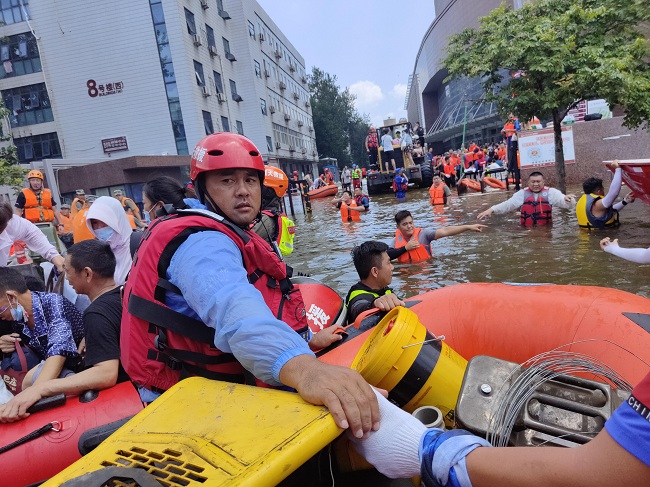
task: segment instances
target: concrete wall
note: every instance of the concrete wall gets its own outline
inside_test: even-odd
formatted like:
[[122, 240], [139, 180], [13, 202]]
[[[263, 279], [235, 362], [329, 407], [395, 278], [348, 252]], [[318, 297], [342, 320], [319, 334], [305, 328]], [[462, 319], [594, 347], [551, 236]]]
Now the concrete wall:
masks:
[[[650, 133], [642, 130], [633, 131], [622, 126], [623, 117], [614, 117], [616, 118], [576, 123], [573, 127], [573, 131], [576, 160], [576, 164], [566, 164], [566, 180], [569, 185], [581, 185], [584, 180], [590, 177], [598, 177], [606, 181], [611, 180], [611, 174], [601, 161], [617, 159], [645, 159], [650, 158]], [[547, 167], [540, 169], [549, 185], [555, 185], [557, 181], [555, 167]], [[532, 169], [522, 170], [522, 177], [526, 178]], [[616, 139], [604, 140], [604, 138], [622, 136]]]

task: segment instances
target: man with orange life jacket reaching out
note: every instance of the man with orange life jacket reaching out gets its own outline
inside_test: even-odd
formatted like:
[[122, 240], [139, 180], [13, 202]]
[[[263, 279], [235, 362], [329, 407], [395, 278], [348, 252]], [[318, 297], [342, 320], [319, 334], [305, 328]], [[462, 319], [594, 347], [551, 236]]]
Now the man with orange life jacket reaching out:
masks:
[[14, 212], [19, 216], [21, 216], [33, 223], [54, 222], [54, 226], [58, 227], [61, 220], [59, 211], [56, 207], [57, 203], [53, 198], [51, 191], [43, 186], [43, 174], [37, 170], [30, 170], [27, 176], [29, 187], [24, 189], [18, 194]]
[[517, 191], [511, 198], [504, 202], [493, 206], [476, 216], [479, 220], [483, 220], [493, 214], [501, 214], [513, 211], [519, 209], [521, 214], [520, 223], [525, 226], [543, 225], [552, 223], [552, 208], [556, 206], [567, 209], [575, 207], [575, 196], [571, 194], [565, 195], [555, 188], [549, 188], [544, 185], [544, 176], [539, 172], [535, 171], [530, 174], [528, 178], [528, 187]]
[[[306, 401], [327, 406], [340, 427], [349, 428], [356, 437], [379, 427], [378, 405], [371, 388], [356, 371], [343, 367], [331, 366], [317, 360], [300, 333], [307, 325], [303, 301], [288, 279], [290, 270], [263, 239], [246, 229], [259, 214], [265, 169], [261, 155], [252, 142], [237, 133], [215, 133], [199, 142], [192, 154], [190, 173], [198, 198], [209, 210], [177, 210], [152, 222], [139, 247], [125, 288], [121, 338], [121, 360], [126, 371], [139, 388], [142, 401], [149, 402], [188, 374], [241, 383], [250, 381], [250, 373], [266, 384], [293, 387]], [[285, 323], [276, 318], [280, 313]]]
[[427, 260], [432, 257], [431, 244], [432, 241], [442, 238], [457, 235], [469, 231], [481, 232], [487, 225], [476, 224], [468, 225], [448, 226], [436, 229], [432, 228], [424, 229], [415, 227], [411, 213], [407, 210], [402, 210], [395, 215], [395, 219], [397, 226], [393, 247], [387, 251], [391, 260], [397, 258], [400, 263], [412, 263], [421, 262]]
[[355, 198], [353, 198], [349, 191], [344, 191], [340, 198], [334, 198], [332, 202], [340, 211], [342, 223], [357, 222], [361, 221], [360, 214], [363, 212], [369, 211], [369, 206], [365, 205], [358, 205]]

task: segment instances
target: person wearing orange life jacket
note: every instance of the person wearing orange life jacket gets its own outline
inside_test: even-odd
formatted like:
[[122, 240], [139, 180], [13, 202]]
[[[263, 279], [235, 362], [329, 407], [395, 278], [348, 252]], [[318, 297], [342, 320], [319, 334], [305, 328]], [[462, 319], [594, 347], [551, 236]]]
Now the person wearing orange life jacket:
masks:
[[357, 438], [380, 425], [372, 390], [356, 371], [323, 363], [314, 356], [301, 333], [308, 331], [303, 300], [289, 280], [290, 270], [262, 238], [247, 229], [259, 214], [265, 169], [260, 152], [249, 139], [234, 133], [215, 133], [201, 140], [191, 155], [190, 174], [199, 200], [207, 210], [179, 210], [153, 220], [142, 241], [125, 288], [121, 333], [121, 359], [125, 370], [138, 386], [142, 401], [149, 402], [188, 374], [235, 382], [249, 382], [250, 374], [268, 385], [293, 387], [306, 401], [327, 406], [340, 427], [350, 429]]
[[73, 243], [73, 219], [70, 213], [70, 205], [62, 204], [60, 210], [60, 218], [61, 224], [58, 228], [57, 233], [60, 239], [66, 246], [66, 247], [70, 247]]
[[395, 216], [397, 227], [393, 244], [393, 248], [388, 251], [391, 260], [397, 258], [400, 263], [411, 263], [422, 262], [432, 257], [431, 242], [442, 238], [457, 235], [469, 231], [481, 232], [487, 226], [479, 224], [451, 226], [442, 227], [437, 229], [432, 228], [424, 229], [415, 227], [411, 213], [407, 210], [401, 210]]
[[83, 208], [77, 213], [72, 222], [73, 230], [73, 241], [76, 243], [86, 240], [96, 239], [94, 235], [89, 229], [86, 222], [87, 218], [87, 214], [90, 207], [97, 198], [97, 195], [86, 195]]
[[77, 189], [75, 192], [75, 197], [71, 205], [71, 216], [74, 220], [74, 218], [78, 212], [82, 210], [85, 204], [85, 191], [82, 189]]
[[328, 170], [330, 169], [326, 168], [324, 170], [325, 176], [325, 180], [327, 185], [334, 185], [335, 183], [333, 174]]
[[527, 182], [528, 186], [516, 192], [511, 198], [504, 202], [493, 206], [481, 213], [477, 217], [480, 221], [490, 217], [493, 213], [501, 214], [517, 210], [521, 212], [520, 219], [520, 223], [525, 226], [529, 226], [549, 224], [552, 222], [552, 208], [557, 207], [568, 209], [575, 207], [575, 196], [571, 194], [565, 195], [555, 188], [545, 187], [543, 174], [536, 171], [530, 174]]
[[130, 208], [132, 212], [133, 217], [136, 228], [146, 228], [146, 224], [143, 220], [139, 209], [135, 202], [130, 198], [125, 197], [123, 191], [119, 189], [113, 191], [113, 196], [122, 204], [123, 208]]
[[343, 191], [341, 197], [332, 199], [332, 203], [340, 210], [341, 219], [343, 223], [357, 222], [361, 221], [360, 214], [369, 210], [369, 207], [363, 206], [358, 206], [355, 199], [352, 196], [349, 191]]
[[33, 223], [53, 222], [54, 226], [58, 228], [60, 221], [60, 214], [57, 208], [57, 203], [54, 199], [51, 191], [43, 186], [43, 174], [37, 170], [30, 170], [27, 176], [29, 187], [24, 189], [18, 194], [14, 211], [17, 215], [25, 218]]
[[451, 194], [449, 187], [441, 180], [440, 176], [435, 175], [432, 180], [432, 185], [429, 190], [430, 198], [430, 204], [435, 206], [436, 205], [446, 205]]
[[281, 169], [270, 166], [265, 166], [265, 171], [264, 186], [262, 190], [262, 209], [261, 214], [257, 221], [251, 226], [252, 231], [279, 249], [280, 253], [284, 256], [290, 255], [294, 249], [295, 223], [286, 216], [282, 211], [281, 204], [281, 200], [286, 193], [289, 183], [287, 176]]

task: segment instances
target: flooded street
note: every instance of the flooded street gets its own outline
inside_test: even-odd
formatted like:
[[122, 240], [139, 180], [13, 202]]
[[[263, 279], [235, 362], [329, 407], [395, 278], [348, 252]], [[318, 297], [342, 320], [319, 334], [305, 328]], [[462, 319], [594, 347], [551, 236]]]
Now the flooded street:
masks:
[[[623, 247], [650, 247], [650, 207], [639, 200], [621, 211], [622, 226], [592, 233], [579, 229], [573, 210], [554, 210], [552, 227], [528, 229], [520, 226], [517, 214], [493, 216], [485, 222], [489, 227], [482, 233], [469, 232], [435, 241], [432, 245], [434, 258], [421, 264], [395, 264], [392, 287], [403, 298], [441, 287], [466, 282], [501, 282], [594, 285], [611, 287], [650, 297], [650, 265], [641, 266], [606, 254], [599, 248], [599, 241], [606, 236], [617, 238]], [[503, 201], [514, 193], [496, 190], [487, 194], [454, 195], [447, 207], [434, 209], [429, 205], [428, 190], [411, 190], [407, 193], [407, 202], [398, 204], [392, 194], [373, 196], [370, 204], [371, 212], [362, 215], [361, 223], [342, 223], [338, 210], [330, 203], [331, 198], [312, 200], [312, 215], [304, 215], [299, 200], [294, 197], [296, 231], [295, 252], [286, 259], [296, 272], [306, 273], [332, 287], [343, 297], [358, 278], [349, 254], [354, 245], [370, 239], [382, 240], [391, 245], [395, 232], [394, 213], [405, 208], [412, 213], [416, 226], [425, 227], [477, 223], [476, 215], [490, 206]], [[568, 190], [579, 197], [582, 189], [573, 187]]]

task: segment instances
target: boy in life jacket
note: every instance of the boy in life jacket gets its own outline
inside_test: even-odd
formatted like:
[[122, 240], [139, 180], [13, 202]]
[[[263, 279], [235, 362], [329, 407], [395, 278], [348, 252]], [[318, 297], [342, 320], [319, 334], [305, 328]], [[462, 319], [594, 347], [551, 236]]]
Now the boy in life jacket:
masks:
[[549, 188], [544, 185], [544, 178], [542, 173], [535, 171], [528, 176], [527, 187], [516, 192], [511, 198], [504, 202], [493, 206], [481, 213], [477, 217], [480, 221], [490, 217], [493, 213], [498, 214], [507, 213], [519, 209], [521, 213], [520, 218], [520, 223], [525, 226], [543, 225], [552, 223], [552, 207], [558, 207], [568, 209], [573, 208], [575, 204], [575, 196], [571, 194], [565, 195], [555, 188]]
[[54, 199], [50, 189], [44, 187], [43, 180], [43, 174], [37, 170], [30, 170], [27, 176], [29, 187], [24, 189], [18, 194], [15, 205], [15, 213], [19, 216], [21, 216], [33, 223], [53, 222], [54, 226], [57, 227], [61, 221], [57, 203]]
[[334, 198], [332, 202], [340, 211], [342, 223], [358, 222], [361, 221], [360, 214], [363, 212], [369, 211], [369, 206], [361, 206], [357, 205], [356, 200], [352, 198], [352, 196], [349, 191], [344, 191], [340, 198]]
[[406, 192], [408, 188], [408, 178], [405, 177], [403, 168], [398, 168], [395, 172], [395, 176], [393, 180], [392, 188], [395, 193], [396, 198], [401, 201], [404, 201], [406, 197]]
[[463, 233], [467, 231], [475, 231], [480, 233], [487, 226], [479, 224], [451, 226], [442, 227], [437, 229], [433, 228], [424, 229], [415, 227], [411, 213], [407, 210], [402, 210], [395, 215], [395, 219], [397, 226], [393, 246], [388, 252], [391, 260], [397, 258], [400, 263], [415, 263], [427, 260], [432, 257], [431, 242], [438, 239]]
[[294, 247], [295, 223], [291, 220], [282, 212], [281, 205], [281, 200], [286, 193], [289, 183], [287, 176], [281, 169], [270, 166], [265, 166], [265, 171], [264, 186], [262, 190], [262, 209], [260, 218], [252, 227], [252, 231], [259, 235], [277, 248], [284, 257], [293, 253]]
[[619, 165], [619, 160], [614, 160], [610, 167], [614, 170], [614, 176], [608, 192], [605, 196], [602, 179], [593, 177], [588, 179], [583, 182], [583, 189], [584, 193], [578, 201], [576, 205], [576, 214], [579, 226], [588, 229], [601, 229], [607, 227], [617, 226], [619, 224], [618, 217], [618, 212], [625, 206], [635, 200], [634, 194], [630, 193], [619, 203], [614, 204], [614, 200], [618, 197], [621, 189], [622, 177], [622, 171]]
[[369, 196], [363, 193], [360, 186], [354, 189], [354, 199], [357, 207], [364, 207], [365, 211], [369, 211], [369, 200], [370, 200]]
[[441, 180], [440, 176], [437, 175], [432, 178], [432, 185], [429, 190], [430, 198], [430, 204], [435, 206], [438, 205], [446, 205], [450, 196], [451, 198], [451, 192], [448, 186]]
[[377, 403], [371, 388], [356, 371], [323, 363], [315, 357], [301, 333], [308, 330], [303, 300], [288, 278], [291, 272], [266, 241], [247, 229], [259, 215], [265, 168], [260, 152], [250, 140], [241, 135], [225, 132], [210, 135], [201, 140], [191, 155], [190, 174], [198, 199], [207, 209], [177, 210], [152, 222], [140, 244], [124, 292], [121, 334], [121, 358], [125, 371], [138, 386], [142, 401], [150, 402], [185, 376], [194, 375], [240, 383], [251, 382], [251, 375], [268, 385], [293, 387], [306, 401], [327, 406], [340, 428], [349, 428], [356, 438], [379, 426]]

